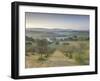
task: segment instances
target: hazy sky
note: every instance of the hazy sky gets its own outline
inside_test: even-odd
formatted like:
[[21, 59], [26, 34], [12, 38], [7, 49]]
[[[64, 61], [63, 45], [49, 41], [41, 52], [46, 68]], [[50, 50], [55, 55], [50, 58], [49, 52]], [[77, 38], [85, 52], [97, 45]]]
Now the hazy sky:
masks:
[[89, 16], [87, 15], [79, 15], [65, 14], [59, 14], [45, 13], [39, 13], [25, 12], [26, 22], [26, 28], [59, 28], [68, 29], [83, 30], [89, 30], [89, 21], [90, 23]]

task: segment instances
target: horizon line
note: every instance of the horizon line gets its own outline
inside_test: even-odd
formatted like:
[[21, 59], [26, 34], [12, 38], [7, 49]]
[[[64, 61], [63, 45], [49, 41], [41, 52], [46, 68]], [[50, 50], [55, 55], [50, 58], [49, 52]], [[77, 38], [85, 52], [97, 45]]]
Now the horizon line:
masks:
[[[33, 29], [66, 29], [68, 28], [32, 28]], [[89, 29], [84, 30], [86, 29], [68, 29], [69, 30], [80, 30], [85, 31], [89, 31]], [[32, 27], [28, 28], [25, 29], [32, 29], [30, 28]]]

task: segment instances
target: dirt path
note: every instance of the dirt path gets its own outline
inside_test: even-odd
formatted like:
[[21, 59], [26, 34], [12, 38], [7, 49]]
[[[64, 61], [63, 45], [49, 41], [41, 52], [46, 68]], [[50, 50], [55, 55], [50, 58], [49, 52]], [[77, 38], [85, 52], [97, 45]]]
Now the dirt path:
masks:
[[54, 54], [48, 59], [49, 60], [45, 62], [50, 65], [47, 66], [69, 66], [76, 65], [75, 61], [71, 59], [70, 59], [63, 55], [60, 51], [56, 50]]

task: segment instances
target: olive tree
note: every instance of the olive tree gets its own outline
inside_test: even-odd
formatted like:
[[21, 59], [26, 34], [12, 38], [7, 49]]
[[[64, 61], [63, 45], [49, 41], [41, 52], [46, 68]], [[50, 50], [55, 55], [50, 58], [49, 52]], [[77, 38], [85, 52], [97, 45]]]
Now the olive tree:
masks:
[[42, 40], [37, 40], [37, 48], [36, 46], [37, 50], [37, 53], [40, 54], [40, 60], [43, 60], [43, 55], [47, 53], [48, 45], [48, 41], [45, 39], [40, 39]]

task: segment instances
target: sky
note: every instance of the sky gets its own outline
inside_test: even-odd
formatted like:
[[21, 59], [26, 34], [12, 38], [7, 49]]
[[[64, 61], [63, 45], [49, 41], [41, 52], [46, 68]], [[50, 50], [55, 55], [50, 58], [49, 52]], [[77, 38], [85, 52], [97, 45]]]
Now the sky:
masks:
[[53, 29], [54, 28], [67, 29], [82, 30], [89, 30], [89, 24], [90, 20], [89, 15], [82, 15], [68, 14], [61, 14], [47, 13], [39, 13], [29, 12], [25, 12], [25, 16], [26, 28], [44, 28]]

